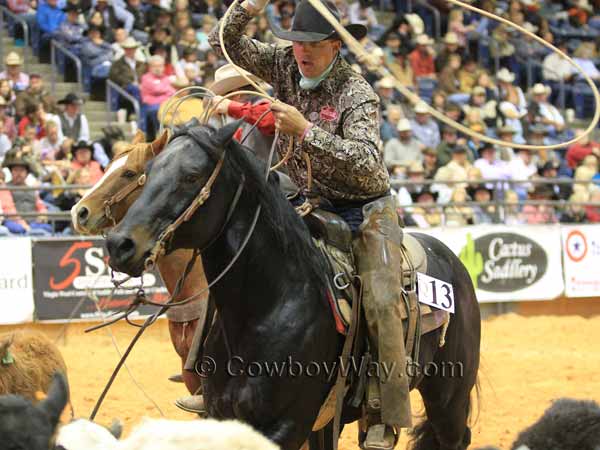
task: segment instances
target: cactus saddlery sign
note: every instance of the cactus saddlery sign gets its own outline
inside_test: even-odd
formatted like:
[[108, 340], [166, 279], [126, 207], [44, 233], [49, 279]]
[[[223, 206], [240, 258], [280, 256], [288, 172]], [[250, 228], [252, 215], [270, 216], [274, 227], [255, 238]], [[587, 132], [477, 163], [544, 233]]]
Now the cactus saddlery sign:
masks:
[[461, 228], [440, 228], [424, 231], [437, 237], [456, 253], [467, 269], [477, 291], [477, 296], [480, 302], [554, 299], [562, 293], [564, 288], [562, 275], [560, 227], [552, 226], [522, 226], [518, 227], [476, 226]]

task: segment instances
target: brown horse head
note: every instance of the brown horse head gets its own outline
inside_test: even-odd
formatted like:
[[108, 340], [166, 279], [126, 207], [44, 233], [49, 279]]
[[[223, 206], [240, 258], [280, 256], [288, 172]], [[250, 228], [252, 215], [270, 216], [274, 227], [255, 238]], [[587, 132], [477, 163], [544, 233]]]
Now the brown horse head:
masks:
[[72, 223], [76, 231], [83, 234], [99, 234], [108, 228], [112, 227], [122, 219], [130, 205], [135, 201], [141, 192], [139, 188], [143, 184], [140, 179], [144, 172], [147, 163], [157, 155], [165, 146], [169, 138], [169, 130], [165, 131], [151, 143], [145, 143], [145, 134], [139, 131], [130, 144], [126, 143], [122, 146], [115, 145], [115, 154], [104, 175], [84, 196], [71, 210]]

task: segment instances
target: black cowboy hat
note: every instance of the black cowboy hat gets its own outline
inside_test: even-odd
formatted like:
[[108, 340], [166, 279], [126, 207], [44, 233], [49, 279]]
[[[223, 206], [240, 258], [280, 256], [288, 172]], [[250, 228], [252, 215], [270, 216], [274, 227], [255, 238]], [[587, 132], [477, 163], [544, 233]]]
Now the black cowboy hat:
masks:
[[486, 191], [490, 194], [490, 198], [493, 199], [494, 195], [494, 194], [493, 190], [487, 187], [484, 183], [481, 183], [474, 186], [469, 186], [467, 189], [467, 193], [471, 199], [475, 200], [475, 193], [478, 191], [482, 191], [480, 190]]
[[93, 149], [93, 144], [90, 142], [83, 140], [81, 140], [72, 146], [72, 153], [74, 153], [78, 150], [86, 148], [90, 150], [91, 152]]
[[547, 161], [542, 165], [538, 167], [538, 174], [543, 177], [544, 172], [548, 170], [554, 169], [555, 170], [559, 170], [560, 166], [560, 165], [557, 161], [549, 160], [551, 161]]
[[423, 187], [422, 191], [410, 193], [413, 203], [418, 203], [419, 197], [423, 195], [431, 195], [434, 203], [437, 201], [438, 197], [438, 192], [431, 191], [430, 187], [428, 185], [427, 187]]
[[72, 12], [77, 12], [78, 14], [82, 12], [83, 11], [81, 7], [79, 5], [71, 3], [67, 3], [67, 4], [63, 10], [63, 11], [67, 13]]
[[[281, 39], [298, 42], [317, 42], [335, 38], [340, 39], [338, 34], [327, 20], [306, 0], [301, 0], [296, 9], [291, 30], [287, 31], [282, 29], [276, 25], [269, 18], [269, 24], [275, 36]], [[350, 24], [345, 27], [348, 32], [355, 38], [359, 40], [366, 36], [367, 32], [367, 28], [361, 24]], [[322, 2], [338, 21], [340, 20], [340, 13], [334, 4], [328, 0], [321, 0]]]
[[66, 105], [69, 104], [83, 104], [83, 100], [74, 93], [68, 93], [65, 97], [57, 102], [58, 104], [62, 104]]
[[14, 152], [7, 153], [4, 160], [2, 166], [10, 169], [13, 167], [18, 166], [25, 167], [29, 173], [31, 170], [31, 166], [30, 162], [24, 154], [19, 150]]

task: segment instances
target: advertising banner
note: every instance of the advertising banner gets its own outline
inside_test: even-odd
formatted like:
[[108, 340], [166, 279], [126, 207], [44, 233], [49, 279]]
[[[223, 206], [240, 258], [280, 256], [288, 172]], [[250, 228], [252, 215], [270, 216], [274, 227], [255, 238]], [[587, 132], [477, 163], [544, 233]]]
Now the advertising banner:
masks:
[[470, 275], [476, 289], [478, 300], [484, 302], [537, 300], [554, 299], [561, 295], [564, 289], [562, 274], [560, 236], [560, 227], [555, 225], [503, 227], [497, 226], [473, 226], [465, 228], [439, 228], [428, 230], [419, 230], [439, 239], [458, 255]]
[[565, 292], [567, 297], [596, 297], [600, 296], [600, 277], [599, 273], [600, 263], [600, 226], [594, 225], [583, 225], [579, 226], [563, 226], [561, 230], [562, 234], [563, 258], [563, 262], [565, 282]]
[[[101, 238], [81, 239], [69, 239], [35, 240], [33, 246], [35, 297], [36, 316], [38, 320], [98, 319], [109, 314], [126, 310], [130, 302], [135, 296], [136, 290], [126, 288], [140, 286], [142, 280], [138, 278], [130, 280], [116, 290], [111, 280], [111, 272], [107, 265], [108, 256]], [[147, 297], [153, 301], [167, 301], [168, 294], [158, 274], [146, 273], [143, 279], [143, 288]], [[156, 307], [142, 305], [131, 317], [148, 315], [157, 311]], [[124, 274], [114, 273], [114, 277], [121, 280], [126, 278]]]
[[13, 324], [33, 321], [34, 309], [33, 284], [31, 271], [32, 259], [30, 238], [23, 237], [19, 238], [0, 238], [0, 324]]

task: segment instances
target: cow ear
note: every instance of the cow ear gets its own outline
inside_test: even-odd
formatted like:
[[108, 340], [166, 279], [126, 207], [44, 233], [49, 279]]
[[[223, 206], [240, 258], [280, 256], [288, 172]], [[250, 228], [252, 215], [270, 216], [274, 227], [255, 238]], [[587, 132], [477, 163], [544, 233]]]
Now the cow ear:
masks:
[[145, 141], [146, 137], [144, 132], [138, 129], [131, 143], [132, 145], [145, 143]]
[[54, 376], [53, 381], [48, 392], [46, 399], [40, 402], [36, 407], [39, 410], [44, 413], [49, 420], [52, 427], [54, 428], [58, 423], [62, 412], [67, 404], [69, 397], [69, 390], [66, 377], [61, 373], [57, 372]]
[[152, 151], [155, 156], [159, 154], [166, 146], [169, 141], [171, 133], [169, 129], [165, 128], [160, 136], [159, 136], [151, 143], [151, 147]]

